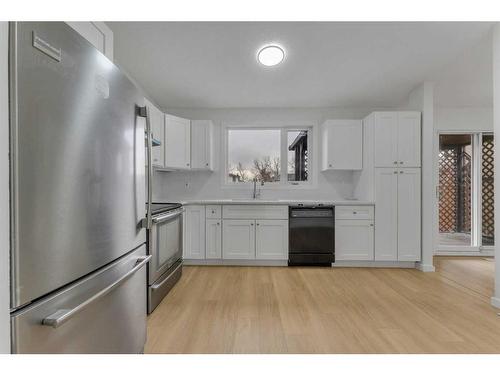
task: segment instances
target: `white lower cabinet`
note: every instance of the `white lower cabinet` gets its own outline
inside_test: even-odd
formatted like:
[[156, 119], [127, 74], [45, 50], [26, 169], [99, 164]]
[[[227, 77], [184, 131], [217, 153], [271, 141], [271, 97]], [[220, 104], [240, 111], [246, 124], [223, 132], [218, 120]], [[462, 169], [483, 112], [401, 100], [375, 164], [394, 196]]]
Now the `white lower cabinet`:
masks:
[[205, 259], [205, 206], [199, 205], [193, 205], [185, 207], [184, 222], [184, 238], [183, 259]]
[[206, 219], [206, 259], [222, 259], [222, 220], [218, 219]]
[[256, 259], [283, 260], [288, 260], [288, 220], [256, 220]]
[[375, 175], [375, 198], [376, 202], [375, 219], [376, 226], [375, 237], [375, 260], [388, 261], [419, 261], [421, 257], [421, 173], [420, 168], [376, 168]]
[[223, 221], [222, 247], [224, 259], [255, 259], [256, 255], [255, 250], [255, 220], [227, 219]]
[[373, 220], [335, 220], [335, 260], [374, 260], [374, 225]]
[[420, 212], [421, 196], [421, 172], [420, 168], [404, 168], [399, 171], [398, 178], [398, 261], [419, 261], [421, 258], [421, 216]]

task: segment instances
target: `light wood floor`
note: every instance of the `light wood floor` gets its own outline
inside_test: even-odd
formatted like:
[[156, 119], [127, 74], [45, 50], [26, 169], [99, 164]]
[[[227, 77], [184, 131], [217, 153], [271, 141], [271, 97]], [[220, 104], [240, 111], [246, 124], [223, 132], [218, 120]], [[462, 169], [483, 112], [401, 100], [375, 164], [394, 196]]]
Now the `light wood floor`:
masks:
[[437, 273], [428, 273], [407, 269], [236, 267], [184, 267], [183, 277], [148, 320], [148, 340], [145, 352], [150, 353], [500, 353], [500, 318], [489, 303], [493, 285], [493, 262], [485, 259], [436, 258]]

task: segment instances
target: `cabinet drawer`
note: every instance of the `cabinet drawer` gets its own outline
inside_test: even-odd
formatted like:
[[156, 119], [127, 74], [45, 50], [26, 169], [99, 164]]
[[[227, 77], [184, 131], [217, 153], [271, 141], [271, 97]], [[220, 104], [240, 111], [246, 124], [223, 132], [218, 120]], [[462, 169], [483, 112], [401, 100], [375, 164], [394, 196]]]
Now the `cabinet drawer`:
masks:
[[207, 205], [206, 208], [206, 218], [209, 219], [220, 219], [222, 216], [222, 209], [220, 205]]
[[224, 205], [222, 210], [224, 219], [288, 219], [288, 206], [284, 205], [256, 205], [251, 204], [247, 205]]
[[372, 220], [374, 217], [374, 206], [335, 206], [335, 218], [337, 219], [350, 220], [354, 220], [358, 219], [363, 220]]

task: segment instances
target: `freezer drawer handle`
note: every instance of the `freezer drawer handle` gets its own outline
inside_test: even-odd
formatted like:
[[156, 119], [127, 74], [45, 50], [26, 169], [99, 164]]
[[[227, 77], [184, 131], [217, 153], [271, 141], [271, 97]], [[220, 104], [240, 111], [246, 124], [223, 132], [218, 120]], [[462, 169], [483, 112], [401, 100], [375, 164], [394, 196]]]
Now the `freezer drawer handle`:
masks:
[[152, 254], [147, 256], [143, 256], [137, 259], [135, 266], [129, 271], [111, 284], [77, 306], [72, 309], [63, 309], [59, 310], [42, 320], [42, 324], [56, 328], [60, 326], [69, 320], [75, 315], [82, 311], [90, 305], [106, 295], [118, 287], [131, 277], [146, 264], [151, 260]]

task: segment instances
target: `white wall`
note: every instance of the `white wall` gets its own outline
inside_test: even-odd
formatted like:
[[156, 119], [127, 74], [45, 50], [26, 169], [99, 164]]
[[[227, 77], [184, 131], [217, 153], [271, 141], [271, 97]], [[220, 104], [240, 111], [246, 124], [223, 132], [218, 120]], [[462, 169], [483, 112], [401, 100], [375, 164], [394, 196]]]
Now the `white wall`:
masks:
[[[316, 127], [327, 118], [348, 119], [362, 119], [374, 109], [307, 108], [293, 108], [288, 109], [272, 108], [206, 109], [178, 109], [173, 108], [165, 110], [167, 113], [191, 119], [208, 119], [214, 121], [215, 128], [214, 141], [215, 161], [216, 169], [213, 173], [196, 171], [180, 172], [155, 172], [154, 185], [154, 199], [158, 201], [177, 201], [189, 199], [236, 198], [240, 197], [251, 198], [251, 189], [231, 188], [222, 188], [221, 166], [223, 165], [222, 135], [221, 128], [221, 123], [234, 123], [251, 125], [260, 122], [281, 124], [294, 123], [312, 124]], [[284, 190], [277, 190], [265, 189], [262, 193], [262, 199], [268, 199], [278, 198], [285, 199], [342, 199], [352, 196], [353, 182], [352, 184], [353, 172], [347, 171], [341, 171], [319, 172], [320, 141], [317, 141], [313, 153], [313, 165], [317, 178], [317, 184], [316, 188], [296, 190], [292, 188]]]
[[9, 308], [10, 304], [9, 283], [9, 171], [8, 152], [9, 148], [8, 103], [8, 22], [0, 22], [0, 353], [10, 353], [10, 341]]
[[[498, 24], [494, 27], [493, 34], [493, 109], [495, 148], [495, 154], [500, 156], [500, 152], [498, 148], [498, 140], [500, 136], [500, 24]], [[491, 304], [500, 309], [500, 247], [497, 239], [495, 249], [495, 282], [494, 295], [491, 299]], [[500, 216], [500, 199], [495, 199], [494, 216], [499, 219]], [[500, 197], [500, 184], [495, 182], [494, 191], [495, 197]], [[500, 176], [500, 163], [496, 162], [494, 166], [494, 172], [495, 176]], [[495, 238], [500, 239], [500, 225], [495, 225]]]
[[422, 179], [422, 259], [418, 267], [423, 271], [434, 271], [433, 258], [435, 239], [435, 231], [437, 220], [435, 186], [436, 181], [435, 176], [436, 171], [434, 165], [434, 109], [433, 84], [429, 82], [424, 82], [409, 94], [408, 105], [410, 109], [418, 110], [422, 112], [422, 169], [421, 173]]
[[449, 130], [453, 131], [457, 131], [461, 130], [466, 131], [493, 131], [493, 107], [435, 107], [434, 112], [434, 127], [436, 131], [445, 131]]

